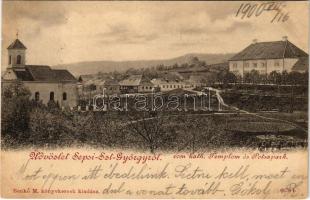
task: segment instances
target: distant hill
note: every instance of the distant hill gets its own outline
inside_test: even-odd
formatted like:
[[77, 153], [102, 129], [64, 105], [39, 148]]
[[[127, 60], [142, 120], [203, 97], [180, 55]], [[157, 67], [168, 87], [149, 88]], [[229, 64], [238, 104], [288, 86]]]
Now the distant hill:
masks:
[[52, 66], [53, 68], [58, 69], [67, 69], [76, 76], [86, 74], [95, 74], [99, 72], [110, 72], [115, 70], [120, 71], [124, 71], [130, 68], [138, 69], [139, 68], [156, 66], [161, 64], [166, 65], [172, 65], [176, 63], [178, 64], [189, 63], [193, 57], [197, 57], [199, 60], [204, 61], [208, 64], [214, 64], [224, 62], [230, 58], [235, 54], [196, 54], [188, 54], [178, 57], [170, 59], [156, 60], [146, 60], [124, 61], [88, 61], [75, 63], [71, 63]]

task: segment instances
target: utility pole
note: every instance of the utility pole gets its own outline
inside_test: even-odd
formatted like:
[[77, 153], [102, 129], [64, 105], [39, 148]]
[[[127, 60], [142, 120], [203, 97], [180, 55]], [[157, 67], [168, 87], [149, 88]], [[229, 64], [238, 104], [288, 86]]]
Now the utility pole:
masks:
[[210, 102], [211, 93], [210, 92], [210, 88], [208, 89], [209, 91], [209, 106], [208, 104], [209, 108], [209, 111], [211, 111]]

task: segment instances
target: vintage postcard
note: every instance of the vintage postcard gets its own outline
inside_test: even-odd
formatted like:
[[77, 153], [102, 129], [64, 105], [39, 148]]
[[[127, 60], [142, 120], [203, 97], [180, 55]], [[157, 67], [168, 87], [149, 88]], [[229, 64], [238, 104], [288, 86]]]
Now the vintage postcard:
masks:
[[309, 1], [143, 1], [2, 1], [1, 85], [1, 198], [57, 198], [182, 199], [300, 199], [308, 197], [308, 139]]

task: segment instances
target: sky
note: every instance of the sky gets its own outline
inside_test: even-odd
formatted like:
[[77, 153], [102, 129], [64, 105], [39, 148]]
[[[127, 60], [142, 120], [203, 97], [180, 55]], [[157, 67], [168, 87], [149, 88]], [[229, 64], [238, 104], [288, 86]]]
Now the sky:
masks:
[[35, 1], [5, 1], [2, 6], [2, 67], [7, 65], [7, 46], [16, 39], [18, 31], [18, 38], [27, 46], [26, 64], [36, 64], [53, 65], [83, 61], [106, 60], [130, 60], [163, 59], [176, 57], [189, 53], [237, 53], [250, 44], [254, 38], [260, 41], [276, 41], [281, 40], [283, 36], [288, 36], [289, 40], [308, 53], [308, 45], [309, 13], [308, 2], [286, 2], [282, 12], [289, 12], [289, 19], [285, 22], [270, 23], [276, 11], [263, 12], [260, 16], [241, 19], [235, 16], [238, 9], [243, 2], [214, 2], [210, 1], [202, 2], [148, 2], [144, 1], [140, 2], [106, 1], [108, 2], [60, 1], [39, 2]]

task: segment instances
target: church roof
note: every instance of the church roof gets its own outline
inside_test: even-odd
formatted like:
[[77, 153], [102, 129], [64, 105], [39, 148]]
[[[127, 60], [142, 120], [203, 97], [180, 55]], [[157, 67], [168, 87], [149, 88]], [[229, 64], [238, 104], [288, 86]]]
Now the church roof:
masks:
[[65, 70], [52, 69], [48, 66], [40, 65], [26, 65], [25, 67], [19, 68], [13, 68], [14, 73], [16, 74], [17, 78], [23, 81], [34, 81], [53, 82], [73, 82], [77, 81], [75, 78], [69, 71]]
[[17, 39], [12, 43], [11, 43], [9, 47], [6, 49], [27, 49], [23, 43], [18, 39]]
[[308, 55], [308, 54], [287, 40], [285, 41], [261, 42], [255, 43], [250, 45], [240, 52], [231, 58], [230, 61], [247, 60], [268, 59], [290, 58], [303, 57], [309, 56]]

